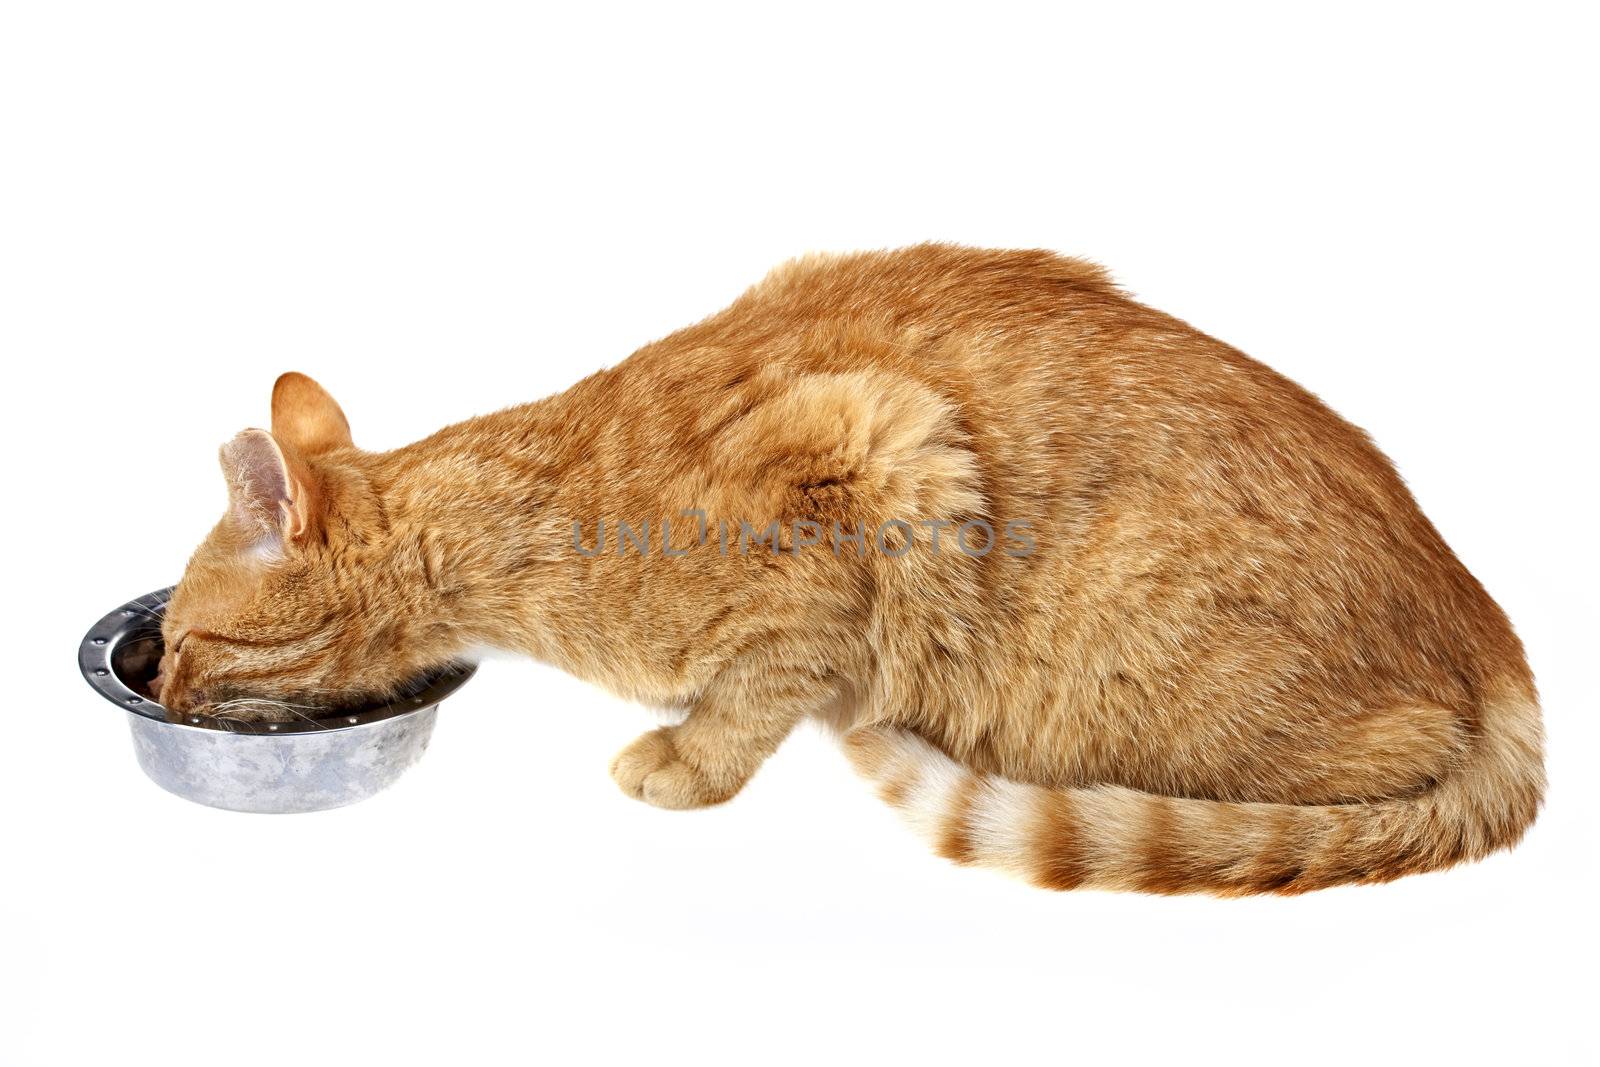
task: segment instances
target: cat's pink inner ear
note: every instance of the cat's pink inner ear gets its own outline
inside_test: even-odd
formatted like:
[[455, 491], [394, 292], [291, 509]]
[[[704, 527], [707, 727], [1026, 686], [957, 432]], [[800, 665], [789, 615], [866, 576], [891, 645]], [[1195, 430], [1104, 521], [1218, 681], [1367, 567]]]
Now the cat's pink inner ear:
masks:
[[328, 392], [312, 378], [297, 372], [288, 372], [279, 377], [274, 386], [272, 400], [272, 433], [280, 441], [299, 454], [308, 456], [337, 447], [349, 447], [353, 444], [348, 421], [341, 408]]
[[229, 489], [231, 517], [249, 532], [262, 537], [295, 538], [304, 533], [308, 525], [309, 503], [303, 482], [294, 476], [290, 462], [272, 434], [260, 429], [247, 429], [223, 446], [220, 455], [221, 464]]

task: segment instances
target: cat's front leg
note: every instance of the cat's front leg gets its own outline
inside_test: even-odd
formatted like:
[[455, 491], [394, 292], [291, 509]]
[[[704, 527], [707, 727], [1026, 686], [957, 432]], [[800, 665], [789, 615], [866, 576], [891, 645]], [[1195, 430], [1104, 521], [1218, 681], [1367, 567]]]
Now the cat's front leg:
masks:
[[689, 763], [680, 755], [674, 737], [679, 727], [664, 727], [644, 734], [620, 752], [611, 763], [611, 775], [628, 795], [662, 808], [685, 809], [714, 805], [730, 798], [744, 782], [731, 782], [714, 767], [705, 769]]
[[835, 697], [834, 687], [812, 670], [764, 663], [741, 663], [729, 668], [695, 701], [685, 722], [646, 733], [620, 752], [611, 765], [611, 774], [625, 793], [659, 807], [674, 809], [696, 808], [722, 803], [736, 794], [801, 719]]

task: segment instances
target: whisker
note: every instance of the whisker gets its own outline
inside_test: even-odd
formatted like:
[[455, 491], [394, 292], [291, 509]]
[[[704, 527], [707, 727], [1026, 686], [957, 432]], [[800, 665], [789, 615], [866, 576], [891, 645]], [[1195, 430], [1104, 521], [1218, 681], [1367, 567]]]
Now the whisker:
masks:
[[127, 614], [150, 621], [160, 624], [165, 620], [163, 615], [136, 605], [136, 606], [124, 609]]
[[[267, 712], [283, 712], [290, 716], [300, 719], [320, 729], [329, 729], [327, 725], [297, 709], [323, 710], [311, 705], [299, 705], [267, 698], [256, 698], [244, 697], [222, 702], [211, 707], [210, 716], [217, 719], [225, 718], [217, 712], [257, 709]], [[265, 721], [289, 721], [282, 718], [267, 717]], [[235, 721], [243, 722], [252, 721], [234, 716]]]
[[216, 707], [226, 707], [244, 704], [259, 704], [286, 709], [299, 708], [310, 710], [326, 710], [316, 705], [295, 703], [274, 698], [258, 697], [242, 697], [218, 703]]
[[292, 708], [285, 708], [293, 714], [311, 724], [319, 729], [328, 729], [327, 725], [301, 712], [296, 711]]

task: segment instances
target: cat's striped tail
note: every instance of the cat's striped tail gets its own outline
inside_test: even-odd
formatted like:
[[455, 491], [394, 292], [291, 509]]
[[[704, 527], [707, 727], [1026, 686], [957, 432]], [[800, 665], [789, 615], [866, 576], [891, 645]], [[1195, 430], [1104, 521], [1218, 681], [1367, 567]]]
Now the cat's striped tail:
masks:
[[1339, 884], [1380, 882], [1477, 858], [1516, 843], [1535, 816], [1543, 794], [1542, 731], [1537, 704], [1530, 695], [1485, 706], [1472, 747], [1453, 773], [1423, 793], [1383, 802], [1324, 805], [1225, 802], [1167, 797], [1111, 786], [1053, 789], [974, 774], [912, 732], [875, 727], [853, 730], [843, 742], [851, 761], [942, 855], [958, 863], [1001, 868], [1047, 889], [1097, 888], [1165, 893], [1294, 894]]

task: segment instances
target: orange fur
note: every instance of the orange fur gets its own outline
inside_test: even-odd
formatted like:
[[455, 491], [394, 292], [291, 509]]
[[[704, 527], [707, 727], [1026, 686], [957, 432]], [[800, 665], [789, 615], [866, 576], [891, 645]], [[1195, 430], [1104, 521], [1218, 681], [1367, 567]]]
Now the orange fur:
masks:
[[[802, 717], [840, 729], [853, 760], [953, 860], [1007, 867], [1042, 885], [1215, 892], [1294, 891], [1434, 869], [1514, 843], [1534, 817], [1542, 791], [1541, 727], [1532, 681], [1507, 619], [1448, 549], [1372, 442], [1300, 388], [1238, 352], [1124, 296], [1096, 266], [1042, 252], [994, 252], [928, 245], [891, 252], [803, 259], [780, 268], [723, 312], [651, 345], [555, 397], [459, 424], [393, 453], [358, 451], [339, 407], [310, 378], [286, 374], [274, 391], [272, 431], [282, 470], [254, 436], [223, 450], [234, 506], [193, 558], [168, 612], [164, 703], [182, 709], [239, 692], [313, 701], [381, 690], [484, 644], [537, 656], [632, 699], [688, 709], [684, 723], [647, 734], [618, 757], [612, 771], [627, 792], [666, 807], [694, 807], [731, 798]], [[904, 555], [804, 545], [797, 522], [873, 530], [892, 520], [1026, 522], [1033, 552], [933, 553], [920, 527]], [[778, 550], [718, 551], [716, 527], [744, 520], [755, 531], [779, 522]], [[651, 552], [616, 552], [616, 523], [651, 524]], [[700, 544], [689, 509], [700, 508], [713, 535]], [[672, 522], [671, 557], [661, 550], [661, 519]]]

